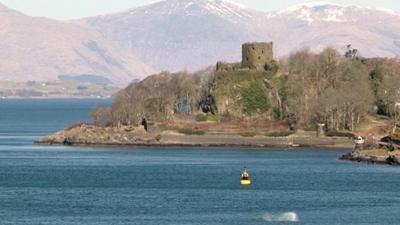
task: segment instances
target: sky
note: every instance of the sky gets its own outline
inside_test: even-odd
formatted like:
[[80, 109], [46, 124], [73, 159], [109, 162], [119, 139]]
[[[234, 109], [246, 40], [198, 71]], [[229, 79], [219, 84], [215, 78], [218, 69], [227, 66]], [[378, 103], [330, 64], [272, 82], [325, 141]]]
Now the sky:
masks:
[[[29, 15], [34, 16], [40, 16], [62, 20], [73, 19], [123, 11], [134, 7], [144, 5], [155, 1], [153, 0], [0, 0], [0, 3]], [[309, 0], [245, 0], [233, 0], [248, 7], [264, 11], [270, 11], [283, 9], [292, 5], [308, 2], [314, 2]], [[391, 9], [400, 13], [400, 5], [399, 0], [330, 0], [329, 2], [337, 3], [347, 5], [356, 5]]]

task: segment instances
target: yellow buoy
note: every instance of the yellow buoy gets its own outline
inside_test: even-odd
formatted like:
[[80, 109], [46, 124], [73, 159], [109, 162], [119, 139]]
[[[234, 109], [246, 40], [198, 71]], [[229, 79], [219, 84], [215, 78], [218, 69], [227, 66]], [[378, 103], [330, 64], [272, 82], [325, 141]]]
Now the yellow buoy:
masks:
[[241, 185], [251, 185], [251, 180], [242, 180], [240, 181]]

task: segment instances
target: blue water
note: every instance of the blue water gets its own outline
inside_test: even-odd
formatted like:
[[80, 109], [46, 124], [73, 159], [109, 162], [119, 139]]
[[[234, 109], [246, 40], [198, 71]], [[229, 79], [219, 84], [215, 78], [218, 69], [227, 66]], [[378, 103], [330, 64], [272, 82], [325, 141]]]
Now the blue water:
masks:
[[[179, 225], [304, 224], [326, 225], [341, 224], [400, 224], [400, 168], [349, 163], [336, 160], [347, 150], [305, 149], [295, 150], [283, 149], [254, 150], [250, 149], [120, 148], [82, 148], [33, 146], [32, 141], [41, 136], [58, 130], [69, 124], [89, 121], [89, 109], [95, 105], [110, 104], [107, 100], [0, 100], [0, 224], [20, 225], [43, 224], [71, 224], [107, 225], [111, 224], [166, 225]], [[238, 183], [242, 166], [248, 166], [255, 184], [244, 189]]]

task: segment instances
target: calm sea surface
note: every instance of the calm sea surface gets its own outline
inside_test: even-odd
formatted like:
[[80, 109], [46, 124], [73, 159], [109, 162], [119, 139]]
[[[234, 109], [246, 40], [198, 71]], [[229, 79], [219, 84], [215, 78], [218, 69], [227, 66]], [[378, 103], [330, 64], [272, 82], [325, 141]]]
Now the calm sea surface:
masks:
[[[82, 148], [33, 146], [32, 142], [40, 136], [54, 132], [69, 124], [88, 121], [90, 108], [98, 104], [110, 104], [107, 100], [0, 100], [0, 224], [24, 225], [39, 224], [72, 224], [107, 225], [113, 224], [164, 225], [213, 225], [309, 224], [322, 225], [345, 224], [400, 224], [400, 168], [359, 164], [338, 161], [337, 158], [346, 150], [300, 150], [278, 149], [261, 150], [241, 149], [199, 149], [171, 148], [167, 149], [151, 148]], [[255, 184], [245, 189], [239, 185], [239, 175], [243, 166], [248, 166]]]

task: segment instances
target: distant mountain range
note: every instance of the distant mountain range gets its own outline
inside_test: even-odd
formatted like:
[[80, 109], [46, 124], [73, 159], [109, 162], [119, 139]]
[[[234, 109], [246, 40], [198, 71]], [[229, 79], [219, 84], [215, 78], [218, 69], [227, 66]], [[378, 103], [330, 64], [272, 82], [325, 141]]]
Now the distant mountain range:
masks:
[[154, 72], [164, 70], [176, 71], [185, 69], [196, 70], [214, 64], [219, 60], [230, 61], [240, 61], [242, 43], [252, 41], [274, 41], [275, 51], [278, 57], [287, 55], [294, 51], [307, 47], [315, 51], [319, 51], [328, 45], [343, 51], [346, 45], [350, 44], [366, 57], [395, 57], [400, 55], [400, 15], [390, 10], [352, 6], [346, 6], [323, 2], [301, 4], [277, 12], [262, 12], [247, 8], [227, 0], [164, 0], [119, 13], [64, 22], [44, 18], [30, 17], [9, 9], [4, 6], [0, 7], [0, 80], [45, 80], [58, 79], [59, 75], [77, 76], [84, 74], [102, 76], [115, 83], [123, 84], [134, 79], [140, 79]]
[[101, 76], [108, 79], [116, 84], [123, 84], [134, 79], [141, 78], [155, 71], [131, 52], [125, 49], [114, 42], [105, 38], [97, 31], [85, 23], [78, 21], [70, 21], [66, 22], [36, 17], [31, 17], [10, 9], [0, 4], [0, 81], [14, 81], [18, 82], [35, 81], [49, 81], [58, 80], [60, 76], [78, 76], [82, 74], [89, 74], [95, 76]]

